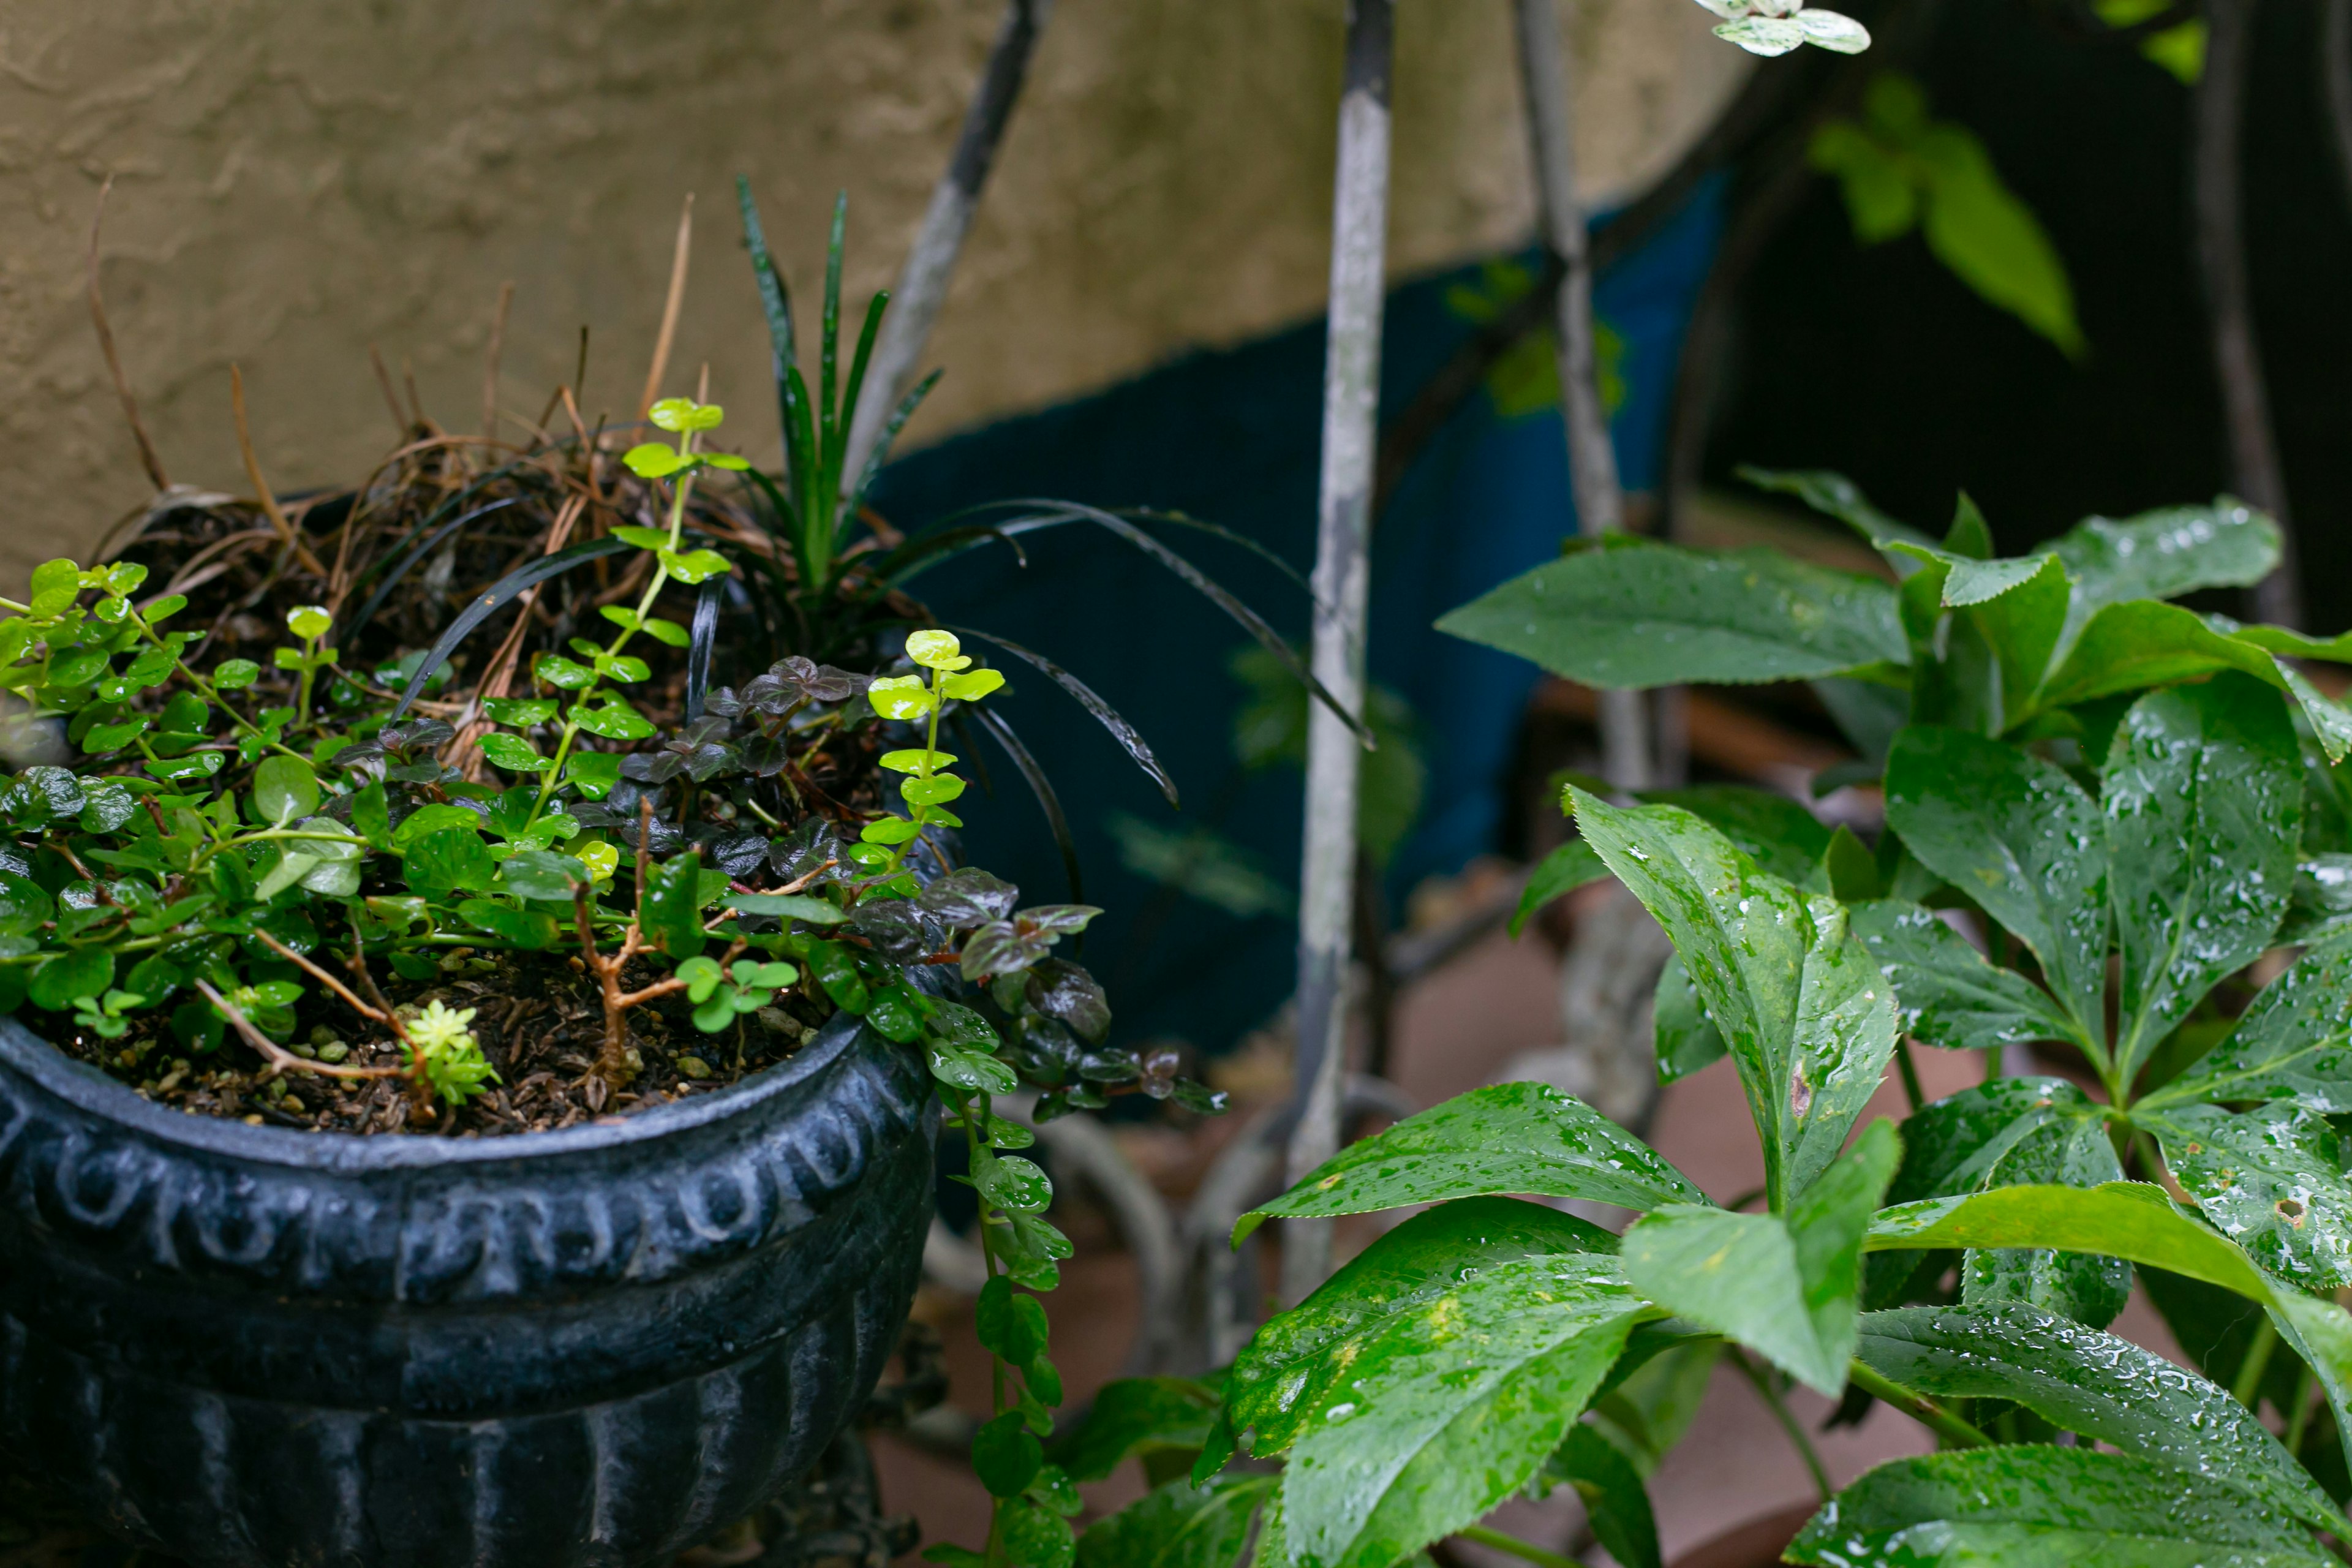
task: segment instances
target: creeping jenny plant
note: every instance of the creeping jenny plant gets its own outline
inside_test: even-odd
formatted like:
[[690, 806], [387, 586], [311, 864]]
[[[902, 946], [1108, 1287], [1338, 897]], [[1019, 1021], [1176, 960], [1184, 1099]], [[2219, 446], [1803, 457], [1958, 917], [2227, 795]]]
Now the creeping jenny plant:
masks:
[[[1580, 830], [1530, 900], [1600, 875], [1618, 878], [1673, 939], [1654, 1007], [1662, 1078], [1730, 1057], [1762, 1144], [1761, 1213], [1718, 1206], [1634, 1137], [1556, 1089], [1522, 1083], [1477, 1089], [1356, 1145], [1240, 1223], [1420, 1206], [1298, 1307], [1267, 1322], [1219, 1382], [1116, 1384], [1055, 1453], [1085, 1478], [1140, 1452], [1158, 1489], [1084, 1538], [1080, 1563], [1390, 1568], [1453, 1534], [1547, 1565], [1565, 1561], [1480, 1522], [1510, 1496], [1574, 1486], [1596, 1536], [1625, 1568], [1655, 1568], [1659, 1543], [1644, 1479], [1690, 1421], [1711, 1363], [1727, 1358], [1778, 1406], [1787, 1384], [1888, 1405], [1923, 1426], [1937, 1451], [1882, 1466], [1832, 1494], [1787, 1554], [1813, 1564], [2332, 1563], [2352, 1484], [2352, 1318], [2334, 1297], [2352, 1281], [2352, 1188], [2336, 1122], [2352, 1105], [2352, 839], [2341, 710], [2280, 654], [2352, 660], [2352, 647], [2190, 614], [2162, 597], [2257, 578], [2276, 556], [2273, 525], [2231, 503], [2087, 524], [2036, 555], [1999, 560], [1972, 506], [1940, 542], [1885, 518], [1832, 475], [1779, 477], [1878, 540], [1897, 586], [1752, 552], [1727, 557], [1641, 543], [1580, 550], [1448, 618], [1450, 626], [1597, 681], [1815, 678], [1864, 756], [1824, 783], [1883, 782], [1887, 827], [1874, 846], [1765, 792], [1712, 785], [1615, 804], [1571, 784], [1564, 802]], [[2108, 1332], [2137, 1277], [2204, 1376]], [[1983, 1052], [1983, 1085], [1922, 1105], [1907, 1054], [1917, 1047]], [[1616, 1234], [1527, 1197], [1607, 1204], [1635, 1216]], [[1861, 1119], [1893, 1067], [1912, 1100], [1903, 1123]], [[2009, 1053], [2030, 1044], [2076, 1073], [2003, 1077]]]

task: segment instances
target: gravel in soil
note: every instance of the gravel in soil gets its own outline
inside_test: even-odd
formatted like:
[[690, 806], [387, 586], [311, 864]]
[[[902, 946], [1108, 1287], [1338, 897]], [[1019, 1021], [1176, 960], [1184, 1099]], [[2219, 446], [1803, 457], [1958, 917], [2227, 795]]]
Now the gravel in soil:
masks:
[[[627, 1012], [635, 1075], [616, 1093], [589, 1070], [603, 1043], [604, 1022], [598, 987], [575, 959], [547, 953], [469, 952], [460, 948], [445, 956], [443, 979], [422, 984], [380, 977], [396, 1008], [420, 1011], [436, 998], [451, 1009], [474, 1009], [471, 1027], [499, 1079], [460, 1108], [415, 1105], [404, 1078], [354, 1079], [292, 1071], [273, 1075], [234, 1036], [215, 1052], [193, 1056], [155, 1014], [141, 1014], [131, 1033], [116, 1040], [77, 1030], [54, 1037], [58, 1047], [165, 1107], [263, 1125], [365, 1134], [398, 1132], [477, 1137], [554, 1130], [627, 1114], [723, 1088], [793, 1055], [824, 1020], [826, 1011], [790, 991], [725, 1035], [705, 1035], [694, 1026], [685, 997], [673, 994]], [[400, 1067], [404, 1056], [387, 1030], [333, 1001], [319, 1002], [307, 996], [290, 1049], [310, 1059], [347, 1066]], [[660, 977], [661, 971], [634, 963], [623, 984], [633, 990]]]

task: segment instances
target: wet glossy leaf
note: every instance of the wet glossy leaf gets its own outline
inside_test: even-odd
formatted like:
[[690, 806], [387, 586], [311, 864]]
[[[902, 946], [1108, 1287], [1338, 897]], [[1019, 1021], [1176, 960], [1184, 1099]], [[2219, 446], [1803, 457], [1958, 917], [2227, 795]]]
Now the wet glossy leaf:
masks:
[[1216, 1476], [1198, 1489], [1182, 1478], [1163, 1486], [1088, 1529], [1078, 1542], [1076, 1568], [1235, 1568], [1248, 1544], [1253, 1520], [1275, 1486], [1275, 1477], [1261, 1475]]
[[640, 918], [646, 935], [660, 950], [677, 959], [699, 954], [705, 942], [700, 909], [700, 858], [698, 851], [689, 851], [656, 867], [648, 879]]
[[1008, 1411], [982, 1426], [972, 1438], [971, 1459], [973, 1471], [991, 1493], [999, 1498], [1017, 1497], [1036, 1474], [1043, 1462], [1042, 1447], [1037, 1437], [1028, 1430], [1019, 1411]]
[[520, 898], [569, 904], [572, 902], [575, 889], [593, 884], [593, 878], [585, 864], [573, 857], [545, 850], [523, 850], [511, 855], [500, 865], [499, 877], [508, 889]]
[[1893, 1461], [1872, 1470], [1823, 1508], [1787, 1551], [1789, 1562], [1843, 1568], [1959, 1568], [1961, 1564], [2072, 1565], [2075, 1568], [2183, 1568], [2227, 1563], [2247, 1568], [2320, 1568], [2333, 1562], [2292, 1520], [2249, 1505], [2248, 1498], [2220, 1481], [2179, 1474], [2135, 1457], [2075, 1447], [2018, 1446], [1956, 1451]]
[[0, 936], [16, 937], [28, 935], [56, 915], [56, 905], [52, 896], [33, 879], [12, 871], [0, 870]]
[[1832, 1163], [1791, 1205], [1785, 1217], [1675, 1205], [1656, 1211], [1630, 1227], [1621, 1247], [1627, 1278], [1639, 1291], [1676, 1316], [1724, 1333], [1753, 1348], [1809, 1385], [1833, 1397], [1843, 1388], [1856, 1333], [1863, 1237], [1895, 1171], [1901, 1145], [1891, 1123], [1881, 1120], [1864, 1131], [1852, 1152]]
[[404, 865], [408, 887], [429, 897], [457, 889], [487, 890], [493, 885], [497, 868], [480, 834], [470, 826], [451, 826], [424, 833], [407, 845]]
[[32, 972], [28, 988], [29, 999], [37, 1006], [53, 1011], [68, 1011], [79, 998], [100, 996], [112, 983], [116, 967], [113, 954], [105, 948], [94, 946], [69, 950], [39, 961]]
[[1781, 552], [1763, 550], [1716, 552], [1630, 541], [1581, 550], [1548, 563], [1440, 618], [1439, 630], [1530, 659], [1555, 674], [1602, 688], [1641, 688], [1681, 682], [1745, 683], [1827, 676], [1883, 661], [1901, 663], [1909, 658], [1892, 589], [1882, 581], [1798, 563]]
[[298, 817], [311, 815], [318, 809], [321, 791], [310, 764], [298, 757], [273, 755], [264, 758], [256, 769], [250, 801], [251, 814], [257, 822], [282, 826]]
[[2343, 1528], [2342, 1514], [2267, 1428], [2226, 1390], [2128, 1341], [2026, 1306], [1959, 1310], [1928, 1307], [1864, 1315], [1857, 1357], [1906, 1389], [1935, 1398], [1992, 1398], [2023, 1404], [2053, 1425], [2184, 1473], [2223, 1482], [2319, 1528]]
[[1638, 797], [1643, 805], [1678, 805], [1713, 826], [1764, 870], [1791, 883], [1822, 890], [1817, 872], [1834, 833], [1801, 802], [1776, 792], [1731, 784], [1704, 784], [1682, 789], [1643, 792]]
[[1708, 1014], [1678, 954], [1670, 956], [1660, 974], [1653, 1002], [1654, 1050], [1659, 1083], [1671, 1084], [1709, 1065], [1727, 1053], [1727, 1046]]
[[1518, 1194], [1581, 1198], [1644, 1210], [1664, 1204], [1706, 1204], [1700, 1190], [1641, 1142], [1584, 1103], [1548, 1085], [1521, 1082], [1490, 1086], [1468, 1092], [1348, 1147], [1280, 1197], [1243, 1215], [1234, 1229], [1236, 1243], [1269, 1218], [1339, 1215], [1483, 1194]]
[[1014, 1366], [1024, 1367], [1045, 1352], [1047, 1347], [1047, 1325], [1043, 1305], [1034, 1297], [1018, 1293], [1009, 1279], [999, 1276], [987, 1281], [975, 1304], [975, 1329], [982, 1345]]
[[1234, 1426], [1250, 1436], [1255, 1454], [1290, 1451], [1284, 1481], [1286, 1544], [1291, 1556], [1339, 1568], [1385, 1568], [1433, 1541], [1479, 1518], [1524, 1485], [1559, 1442], [1610, 1366], [1643, 1303], [1625, 1288], [1603, 1231], [1538, 1205], [1502, 1198], [1473, 1198], [1426, 1212], [1382, 1237], [1299, 1307], [1265, 1325], [1236, 1362], [1226, 1390]]
[[654, 725], [617, 695], [607, 693], [597, 706], [584, 702], [573, 705], [570, 716], [583, 731], [607, 739], [625, 740], [646, 739], [656, 732]]
[[2043, 990], [2015, 972], [1992, 965], [1957, 931], [1930, 910], [1910, 902], [1889, 900], [1854, 904], [1850, 910], [1852, 927], [1894, 987], [1901, 1029], [1923, 1043], [1955, 1049], [1988, 1049], [2012, 1043], [2079, 1039], [2079, 1030]]
[[1509, 924], [1509, 935], [1518, 937], [1531, 916], [1553, 900], [1611, 874], [1603, 862], [1584, 840], [1574, 837], [1549, 852], [1532, 870]]
[[2038, 701], [2044, 708], [2071, 707], [2097, 698], [2191, 679], [2231, 668], [2283, 689], [2284, 681], [2273, 655], [2214, 628], [2199, 616], [2180, 606], [2148, 601], [2110, 604], [2092, 616], [2043, 687]]
[[1617, 809], [1570, 785], [1577, 818], [1584, 836], [1665, 930], [1736, 1063], [1765, 1148], [1767, 1179], [1777, 1202], [1784, 1202], [1830, 1163], [1884, 1074], [1897, 1038], [1892, 990], [1860, 942], [1848, 931], [1843, 908], [1827, 895], [1808, 895], [1761, 870], [1718, 831], [1678, 806]]
[[2144, 1110], [2194, 1101], [2258, 1101], [2292, 1097], [2329, 1114], [2352, 1111], [2352, 943], [2335, 942], [2306, 952], [2253, 999], [2229, 1036], [2189, 1074], [2149, 1093], [2139, 1103]]
[[527, 950], [541, 951], [554, 945], [560, 931], [551, 915], [490, 900], [470, 899], [459, 902], [458, 912], [462, 918], [501, 941]]
[[964, 867], [937, 879], [914, 898], [917, 905], [955, 930], [968, 929], [1009, 916], [1018, 900], [1018, 888], [984, 871]]
[[1570, 1428], [1568, 1437], [1545, 1465], [1545, 1479], [1573, 1486], [1583, 1504], [1592, 1533], [1621, 1568], [1662, 1568], [1655, 1517], [1642, 1479], [1630, 1458], [1593, 1426], [1580, 1423]]
[[1048, 1456], [1078, 1481], [1104, 1480], [1126, 1458], [1142, 1451], [1202, 1448], [1217, 1409], [1219, 1394], [1212, 1385], [1193, 1379], [1163, 1376], [1118, 1379], [1101, 1388], [1081, 1422], [1053, 1442]]
[[2108, 889], [2122, 960], [2121, 1015], [2115, 1055], [2118, 1073], [2127, 1077], [2216, 983], [2260, 956], [2286, 912], [2300, 838], [2303, 768], [2294, 729], [2277, 695], [2244, 677], [2224, 674], [2207, 683], [2149, 694], [2134, 704], [2116, 733], [2103, 773], [2102, 798], [2107, 820]]
[[2210, 1222], [2268, 1270], [2308, 1290], [2332, 1290], [2352, 1282], [2352, 1191], [2338, 1163], [2336, 1132], [2316, 1110], [2283, 1100], [2236, 1114], [2211, 1105], [2181, 1105], [2168, 1110], [2135, 1111], [2133, 1121], [2157, 1134], [2170, 1172]]
[[768, 916], [815, 925], [839, 924], [846, 918], [844, 910], [824, 899], [809, 895], [729, 893], [719, 900], [722, 906], [741, 913]]
[[2171, 599], [2202, 588], [2250, 586], [2268, 574], [2278, 561], [2281, 537], [2276, 522], [2244, 503], [2224, 499], [2210, 505], [2167, 508], [2116, 521], [2096, 516], [2084, 521], [2049, 545], [2076, 582], [2070, 629], [2081, 627], [2099, 608], [2129, 601]]
[[1887, 817], [1913, 856], [1972, 899], [2032, 950], [2083, 1038], [2101, 1039], [2109, 921], [2105, 900], [2106, 868], [2105, 823], [2093, 801], [2060, 768], [2017, 749], [1963, 731], [1939, 726], [1912, 726], [1899, 734], [1890, 752], [1885, 777]]
[[1033, 1214], [1044, 1212], [1051, 1203], [1053, 1187], [1043, 1170], [1030, 1160], [1017, 1155], [994, 1155], [983, 1151], [971, 1171], [973, 1184], [986, 1202], [1013, 1214]]
[[481, 736], [479, 742], [481, 752], [492, 763], [507, 771], [535, 773], [545, 772], [554, 765], [552, 759], [542, 756], [526, 741], [517, 736], [493, 732]]

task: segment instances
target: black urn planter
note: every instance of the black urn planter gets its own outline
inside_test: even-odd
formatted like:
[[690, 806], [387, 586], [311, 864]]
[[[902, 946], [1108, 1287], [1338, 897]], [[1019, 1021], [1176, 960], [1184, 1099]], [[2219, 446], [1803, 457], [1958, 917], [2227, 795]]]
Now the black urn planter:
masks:
[[300, 1132], [166, 1111], [0, 1018], [0, 1441], [21, 1465], [118, 1534], [208, 1568], [635, 1568], [708, 1537], [812, 1465], [874, 1386], [910, 1308], [930, 1205], [937, 1104], [919, 1058], [844, 1014], [789, 1060], [724, 1089], [606, 1123], [484, 1141]]

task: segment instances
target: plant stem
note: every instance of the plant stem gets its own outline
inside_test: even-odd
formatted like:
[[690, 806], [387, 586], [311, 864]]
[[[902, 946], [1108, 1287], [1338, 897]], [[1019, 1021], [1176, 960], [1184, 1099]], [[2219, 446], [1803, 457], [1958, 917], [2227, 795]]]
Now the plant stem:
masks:
[[1824, 1501], [1831, 1500], [1834, 1489], [1814, 1446], [1772, 1382], [1769, 1372], [1759, 1367], [1743, 1352], [1733, 1346], [1728, 1355], [1735, 1367], [1752, 1384], [1783, 1429], [1803, 1462]]
[[2294, 1384], [2294, 1392], [2291, 1399], [2292, 1412], [2283, 1442], [2290, 1454], [2299, 1456], [2313, 1408], [2316, 1401], [2309, 1385], [2309, 1370], [2306, 1365], [2297, 1369]]
[[1892, 1382], [1858, 1359], [1849, 1368], [1851, 1381], [1881, 1402], [1926, 1426], [1951, 1447], [1992, 1447], [1992, 1440], [1984, 1432], [1929, 1399]]
[[1895, 1055], [1902, 1085], [1911, 1111], [1916, 1114], [1927, 1100], [1911, 1051], [1909, 1039], [1906, 1037], [1897, 1041]]
[[1540, 1568], [1581, 1568], [1575, 1559], [1535, 1545], [1482, 1525], [1469, 1525], [1453, 1532], [1460, 1538], [1517, 1557]]
[[2276, 1329], [2266, 1315], [2257, 1323], [2252, 1341], [2231, 1387], [2232, 1395], [2251, 1411], [2257, 1410], [2263, 1376], [2279, 1342]]

